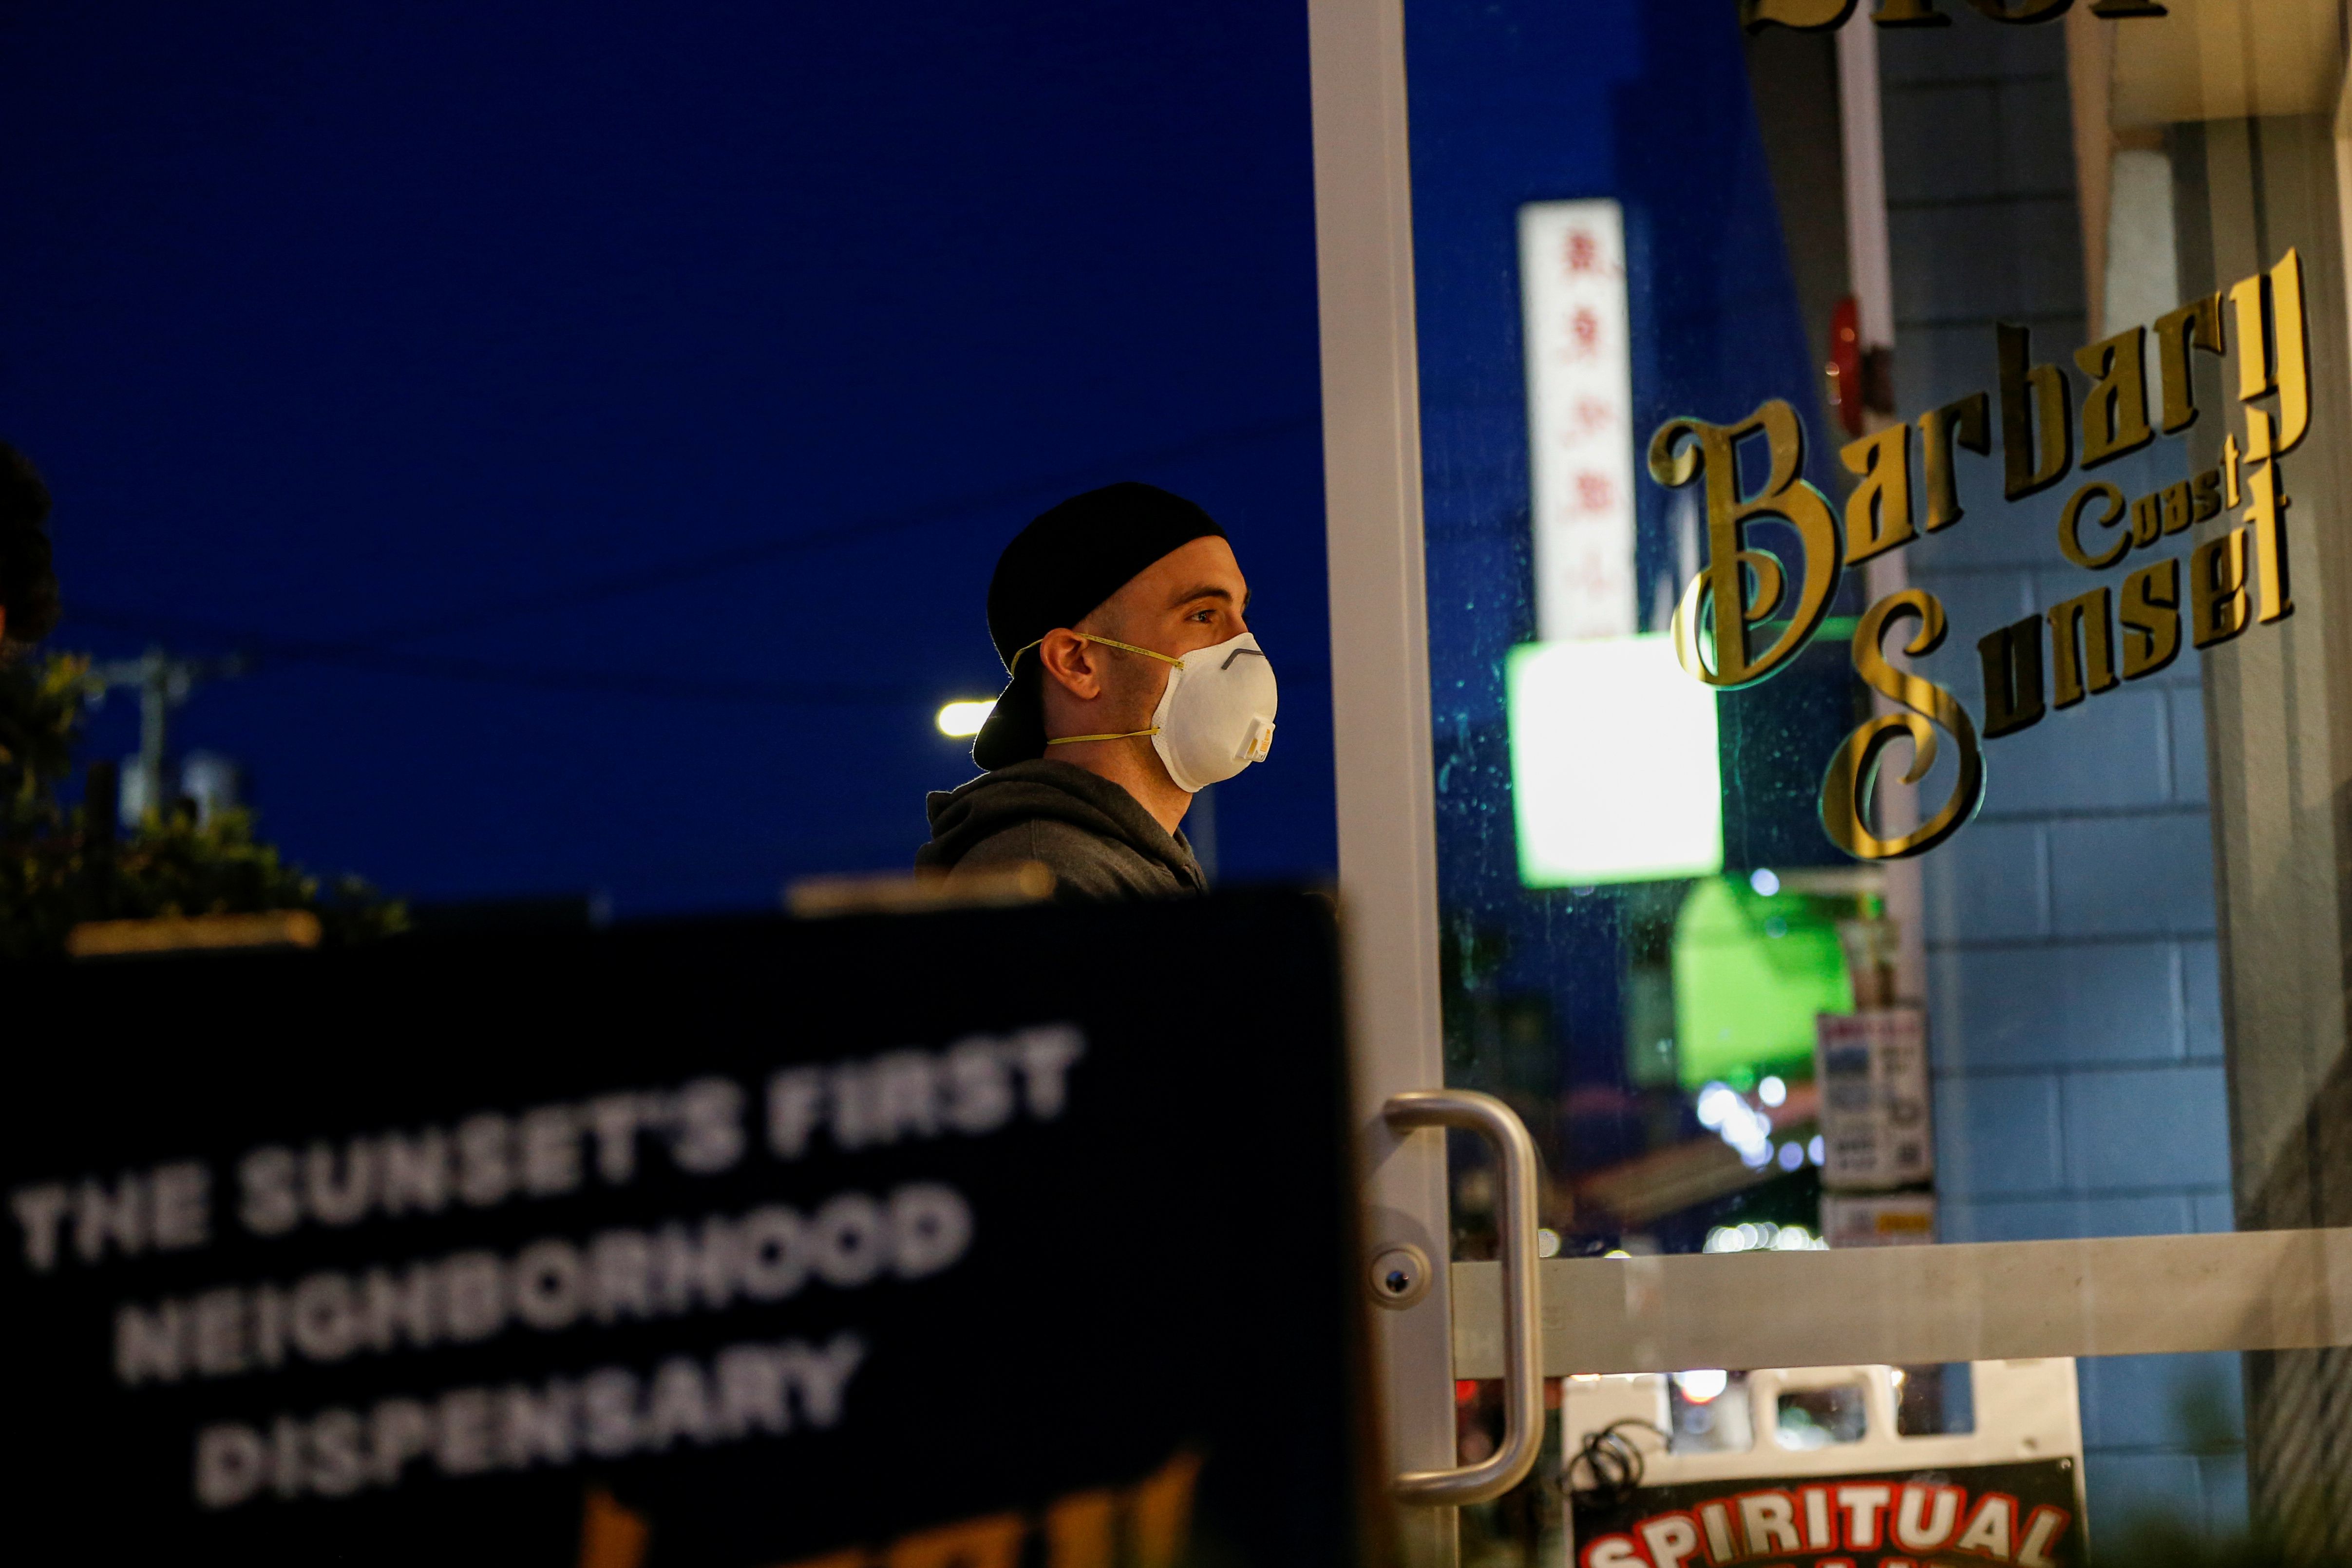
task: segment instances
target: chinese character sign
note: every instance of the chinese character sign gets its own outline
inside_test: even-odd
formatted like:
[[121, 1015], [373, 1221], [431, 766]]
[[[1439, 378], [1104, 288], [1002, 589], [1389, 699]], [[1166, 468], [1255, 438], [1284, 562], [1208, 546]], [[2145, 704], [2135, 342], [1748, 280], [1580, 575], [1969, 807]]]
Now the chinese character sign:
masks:
[[1622, 209], [1613, 200], [1528, 203], [1519, 212], [1520, 258], [1528, 378], [1538, 635], [1546, 642], [1632, 635], [1637, 631], [1634, 574], [1635, 521], [1628, 312]]

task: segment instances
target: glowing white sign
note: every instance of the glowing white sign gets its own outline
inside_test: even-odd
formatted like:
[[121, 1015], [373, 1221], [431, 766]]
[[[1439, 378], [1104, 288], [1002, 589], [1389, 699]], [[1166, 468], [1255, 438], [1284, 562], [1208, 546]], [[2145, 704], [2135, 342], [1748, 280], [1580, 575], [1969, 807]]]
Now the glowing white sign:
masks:
[[1519, 209], [1520, 266], [1528, 376], [1537, 634], [1546, 642], [1628, 636], [1638, 632], [1635, 580], [1635, 481], [1624, 235], [1622, 210], [1614, 200], [1529, 203]]
[[1531, 887], [1575, 886], [1714, 874], [1722, 869], [1722, 805], [1715, 692], [1683, 674], [1667, 635], [1521, 645], [1511, 653], [1507, 669], [1514, 805], [1522, 884]]

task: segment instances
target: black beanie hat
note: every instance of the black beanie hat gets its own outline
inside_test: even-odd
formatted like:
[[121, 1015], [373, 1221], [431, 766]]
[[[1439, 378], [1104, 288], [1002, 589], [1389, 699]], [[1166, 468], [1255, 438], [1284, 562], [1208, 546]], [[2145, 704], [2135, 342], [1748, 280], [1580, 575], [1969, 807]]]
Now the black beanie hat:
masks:
[[974, 762], [989, 770], [1044, 755], [1046, 742], [1042, 710], [1042, 664], [1034, 653], [1024, 658], [1021, 652], [1053, 630], [1072, 627], [1154, 562], [1195, 538], [1225, 536], [1222, 528], [1197, 505], [1151, 485], [1124, 481], [1068, 498], [1037, 517], [1005, 547], [992, 577], [987, 599], [987, 618], [993, 644], [1012, 677], [972, 746]]

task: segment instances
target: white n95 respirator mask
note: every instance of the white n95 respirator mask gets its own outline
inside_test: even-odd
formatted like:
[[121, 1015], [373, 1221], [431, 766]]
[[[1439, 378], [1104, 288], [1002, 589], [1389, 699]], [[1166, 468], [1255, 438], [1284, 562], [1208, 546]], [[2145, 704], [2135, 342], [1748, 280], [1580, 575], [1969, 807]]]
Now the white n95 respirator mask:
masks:
[[1064, 737], [1047, 740], [1047, 746], [1149, 736], [1173, 782], [1190, 794], [1235, 776], [1251, 763], [1265, 760], [1274, 731], [1277, 693], [1270, 663], [1250, 633], [1177, 657], [1092, 634], [1076, 633], [1085, 640], [1159, 660], [1172, 666], [1149, 729], [1119, 734]]
[[1184, 654], [1170, 672], [1166, 687], [1153, 715], [1152, 743], [1174, 783], [1190, 793], [1235, 776], [1250, 764], [1266, 759], [1275, 726], [1277, 692], [1270, 664], [1252, 634], [1244, 633], [1227, 642]]

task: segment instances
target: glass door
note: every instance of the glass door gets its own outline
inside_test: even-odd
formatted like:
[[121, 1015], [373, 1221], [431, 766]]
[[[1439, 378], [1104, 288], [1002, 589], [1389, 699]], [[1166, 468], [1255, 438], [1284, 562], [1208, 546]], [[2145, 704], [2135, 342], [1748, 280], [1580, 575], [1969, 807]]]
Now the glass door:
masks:
[[[1377, 1313], [1399, 1466], [1471, 1464], [1507, 1445], [1495, 1254], [1510, 1174], [1477, 1138], [1389, 1129], [1386, 1096], [1442, 1084], [1501, 1099], [1536, 1144], [1549, 1445], [1517, 1490], [1459, 1511], [1464, 1553], [1501, 1563], [1593, 1551], [1617, 1442], [1661, 1485], [1796, 1480], [1958, 1462], [1880, 1441], [2027, 1442], [2069, 1460], [2073, 1522], [2028, 1549], [2029, 1509], [1990, 1556], [2058, 1563], [2096, 1530], [2281, 1531], [2303, 1549], [2352, 1547], [2343, 1464], [2352, 1301], [2333, 1281], [2352, 1215], [2344, 960], [2352, 730], [2342, 512], [2352, 446], [2339, 8], [2312, 0], [1597, 0], [1586, 5], [1315, 0], [1316, 101], [1341, 841], [1374, 1253], [1424, 1253], [1452, 1282]], [[1859, 1551], [1852, 1529], [1713, 1537], [1698, 1504], [1693, 1561]], [[1408, 1541], [1443, 1557], [1451, 1521], [1407, 1511]], [[1664, 1568], [1679, 1534], [1624, 1548]]]

